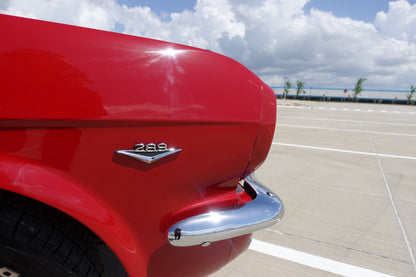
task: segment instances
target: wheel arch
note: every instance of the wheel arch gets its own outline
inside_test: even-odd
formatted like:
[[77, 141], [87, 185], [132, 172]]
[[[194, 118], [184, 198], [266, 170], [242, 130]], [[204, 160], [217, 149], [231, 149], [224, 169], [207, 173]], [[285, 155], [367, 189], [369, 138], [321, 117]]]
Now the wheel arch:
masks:
[[[123, 260], [132, 254], [137, 255], [139, 250], [129, 233], [129, 228], [116, 215], [110, 208], [101, 202], [74, 180], [53, 169], [42, 165], [35, 162], [11, 155], [0, 153], [0, 190], [20, 195], [26, 198], [28, 202], [32, 201], [36, 202], [40, 202], [46, 205], [51, 209], [58, 210], [82, 225], [97, 238], [107, 247], [105, 256], [117, 257], [120, 263], [125, 266]], [[113, 254], [108, 254], [110, 250]]]

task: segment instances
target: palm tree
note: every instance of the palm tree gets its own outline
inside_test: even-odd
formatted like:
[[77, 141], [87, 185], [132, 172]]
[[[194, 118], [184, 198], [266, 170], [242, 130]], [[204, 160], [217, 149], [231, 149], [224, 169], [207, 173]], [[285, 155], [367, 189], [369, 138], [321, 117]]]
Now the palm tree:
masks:
[[304, 86], [304, 82], [298, 80], [296, 83], [297, 84], [296, 99], [300, 93], [304, 93], [304, 89], [303, 91]]
[[362, 86], [363, 82], [367, 80], [366, 78], [359, 78], [357, 81], [356, 86], [355, 84], [354, 95], [354, 99], [356, 100], [358, 95], [362, 92], [363, 88]]
[[415, 93], [416, 89], [416, 87], [412, 85], [411, 84], [410, 92], [407, 96], [408, 100], [408, 102], [406, 103], [411, 104], [413, 105], [414, 103], [413, 97]]
[[291, 89], [291, 85], [290, 81], [286, 81], [284, 89], [285, 100], [289, 92], [290, 87]]

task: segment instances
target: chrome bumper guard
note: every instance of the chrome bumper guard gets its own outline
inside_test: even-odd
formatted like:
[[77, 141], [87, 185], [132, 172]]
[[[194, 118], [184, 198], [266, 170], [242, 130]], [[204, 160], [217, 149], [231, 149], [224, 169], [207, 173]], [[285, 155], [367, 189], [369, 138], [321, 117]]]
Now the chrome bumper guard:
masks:
[[274, 194], [260, 184], [254, 177], [250, 175], [244, 181], [244, 190], [254, 199], [244, 204], [227, 209], [217, 210], [191, 217], [178, 222], [170, 227], [167, 236], [167, 238], [171, 245], [181, 247], [192, 246], [196, 245], [207, 246], [212, 242], [223, 240], [247, 234], [272, 226], [280, 221], [284, 212], [284, 208], [280, 199]]

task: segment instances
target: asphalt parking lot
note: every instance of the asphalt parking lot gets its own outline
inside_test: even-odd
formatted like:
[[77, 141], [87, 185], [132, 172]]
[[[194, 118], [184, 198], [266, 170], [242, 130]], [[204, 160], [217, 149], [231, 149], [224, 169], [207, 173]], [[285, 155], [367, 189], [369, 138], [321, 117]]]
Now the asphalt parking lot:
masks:
[[254, 233], [251, 248], [211, 277], [232, 276], [416, 276], [416, 106], [346, 103], [312, 102], [278, 100], [278, 119], [274, 142], [266, 162], [257, 172], [256, 177], [282, 198], [285, 205], [285, 216], [279, 225]]

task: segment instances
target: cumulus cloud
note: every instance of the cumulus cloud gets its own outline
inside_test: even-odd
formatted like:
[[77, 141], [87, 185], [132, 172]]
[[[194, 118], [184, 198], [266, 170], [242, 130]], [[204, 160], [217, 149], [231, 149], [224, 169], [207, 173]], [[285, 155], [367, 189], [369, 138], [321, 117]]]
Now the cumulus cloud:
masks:
[[114, 1], [101, 1], [91, 0], [87, 1], [77, 0], [37, 0], [31, 1], [13, 0], [9, 0], [5, 7], [0, 7], [0, 12], [12, 15], [45, 20], [98, 29], [107, 30], [111, 30], [115, 23], [115, 18], [112, 9], [118, 6]]
[[121, 31], [125, 33], [170, 41], [212, 50], [231, 57], [241, 62], [256, 73], [269, 84], [281, 86], [285, 77], [292, 81], [301, 80], [309, 87], [330, 87], [351, 88], [359, 77], [367, 78], [366, 86], [371, 88], [406, 89], [416, 82], [416, 5], [404, 0], [389, 2], [389, 11], [377, 13], [374, 23], [336, 17], [331, 13], [313, 9], [308, 12], [303, 8], [310, 0], [198, 0], [193, 8], [167, 15], [159, 15], [146, 6], [129, 7], [119, 4], [114, 0], [35, 0], [31, 1], [9, 0], [0, 6], [0, 12], [17, 15], [113, 31]]
[[416, 5], [411, 5], [406, 1], [398, 1], [394, 2], [389, 2], [389, 13], [382, 12], [378, 12], [374, 23], [377, 28], [379, 28], [381, 34], [400, 40], [407, 41], [416, 42]]

